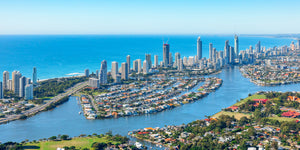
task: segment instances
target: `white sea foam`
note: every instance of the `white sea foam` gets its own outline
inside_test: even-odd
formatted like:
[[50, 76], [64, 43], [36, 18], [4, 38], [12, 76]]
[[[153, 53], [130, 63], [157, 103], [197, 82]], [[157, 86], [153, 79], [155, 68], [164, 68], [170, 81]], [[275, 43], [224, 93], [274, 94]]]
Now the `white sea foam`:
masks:
[[70, 73], [65, 75], [69, 76], [80, 76], [85, 74], [82, 73]]

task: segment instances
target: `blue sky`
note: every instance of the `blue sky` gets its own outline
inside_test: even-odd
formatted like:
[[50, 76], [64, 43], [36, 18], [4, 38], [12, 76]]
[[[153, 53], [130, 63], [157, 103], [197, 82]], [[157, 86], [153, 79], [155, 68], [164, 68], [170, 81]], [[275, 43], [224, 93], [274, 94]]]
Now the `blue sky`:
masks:
[[146, 0], [47, 0], [0, 0], [0, 34], [231, 34], [235, 33], [242, 34], [266, 34], [289, 33], [300, 33], [300, 0]]

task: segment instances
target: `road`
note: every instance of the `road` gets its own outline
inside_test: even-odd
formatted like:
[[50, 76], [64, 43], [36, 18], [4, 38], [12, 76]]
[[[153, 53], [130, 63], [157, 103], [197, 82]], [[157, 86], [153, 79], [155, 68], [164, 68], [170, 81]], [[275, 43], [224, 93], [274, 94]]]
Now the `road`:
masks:
[[22, 115], [24, 115], [28, 116], [33, 115], [39, 112], [44, 110], [47, 107], [53, 103], [54, 103], [62, 99], [63, 97], [71, 95], [75, 93], [83, 88], [88, 85], [88, 81], [83, 82], [79, 83], [72, 87], [66, 90], [65, 91], [65, 92], [58, 95], [49, 100], [47, 103], [40, 105], [39, 105], [28, 110], [22, 112], [22, 114], [14, 115], [10, 115], [7, 117], [1, 120], [0, 119], [0, 124], [11, 121], [19, 119]]
[[92, 105], [98, 114], [99, 110], [99, 109], [95, 103], [95, 99], [92, 99], [94, 98], [90, 95], [88, 95], [90, 99]]

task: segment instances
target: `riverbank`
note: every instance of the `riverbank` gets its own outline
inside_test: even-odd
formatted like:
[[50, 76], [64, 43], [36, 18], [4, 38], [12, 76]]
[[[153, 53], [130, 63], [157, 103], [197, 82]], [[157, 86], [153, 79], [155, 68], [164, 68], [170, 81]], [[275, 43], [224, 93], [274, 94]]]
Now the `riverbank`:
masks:
[[3, 117], [0, 121], [0, 125], [1, 124], [9, 123], [9, 122], [21, 119], [25, 119], [29, 117], [33, 116], [43, 111], [46, 111], [55, 108], [56, 106], [61, 104], [65, 102], [69, 99], [69, 96], [79, 91], [86, 86], [88, 82], [86, 80], [85, 82], [79, 83], [69, 89], [63, 93], [59, 94], [46, 102], [47, 103], [41, 104], [39, 105], [23, 112], [21, 114], [13, 115], [9, 115], [4, 118]]
[[105, 148], [112, 149], [143, 149], [143, 147], [137, 142], [135, 143], [129, 140], [129, 138], [123, 136], [117, 135], [113, 135], [110, 133], [102, 134], [98, 135], [95, 133], [91, 135], [89, 135], [81, 134], [80, 136], [71, 138], [67, 135], [64, 135], [52, 136], [48, 138], [40, 139], [39, 141], [33, 140], [35, 141], [24, 141], [20, 143], [9, 142], [5, 143], [0, 143], [0, 148], [3, 149], [19, 149], [30, 150], [34, 149], [38, 150], [39, 149], [43, 150], [64, 149], [107, 149]]
[[[177, 125], [167, 125], [161, 128], [157, 127], [156, 128], [148, 127], [141, 129], [130, 131], [128, 135], [135, 138], [174, 149], [178, 148], [182, 149], [203, 148], [223, 149], [226, 148], [232, 149], [257, 148], [289, 148], [287, 149], [300, 147], [299, 143], [293, 141], [294, 135], [293, 133], [297, 133], [300, 129], [300, 125], [298, 124], [300, 117], [300, 92], [288, 92], [284, 93], [280, 92], [257, 92], [256, 94], [252, 95], [217, 113], [211, 117], [209, 116], [203, 120], [197, 120], [187, 124]], [[287, 100], [282, 103], [281, 100]]]

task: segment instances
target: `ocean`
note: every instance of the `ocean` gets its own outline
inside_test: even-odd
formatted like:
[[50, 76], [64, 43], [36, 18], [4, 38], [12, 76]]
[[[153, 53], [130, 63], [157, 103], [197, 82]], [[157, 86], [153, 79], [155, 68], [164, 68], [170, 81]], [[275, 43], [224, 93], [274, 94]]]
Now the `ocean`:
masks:
[[[83, 73], [86, 68], [90, 69], [90, 73], [100, 69], [100, 64], [103, 59], [107, 60], [108, 64], [108, 68], [110, 71], [111, 62], [115, 61], [119, 62], [119, 66], [126, 61], [126, 56], [131, 55], [131, 62], [136, 59], [145, 59], [145, 54], [147, 53], [151, 54], [153, 62], [154, 55], [158, 55], [159, 61], [162, 61], [162, 46], [164, 42], [170, 43], [170, 51], [173, 55], [177, 52], [181, 53], [181, 56], [196, 56], [196, 42], [198, 35], [0, 35], [0, 63], [1, 81], [2, 79], [2, 71], [9, 71], [11, 76], [12, 71], [17, 70], [27, 77], [32, 78], [32, 71], [33, 67], [37, 67], [38, 73], [38, 79], [45, 79], [70, 76], [69, 74], [76, 73]], [[251, 44], [255, 49], [255, 44], [259, 41], [261, 41], [261, 45], [267, 48], [277, 46], [289, 45], [293, 39], [262, 37], [239, 36], [239, 49], [242, 50], [248, 49]], [[201, 39], [203, 43], [203, 56], [208, 58], [208, 47], [209, 43], [213, 43], [213, 46], [219, 51], [224, 49], [225, 40], [230, 40], [230, 45], [234, 47], [234, 35], [202, 35]]]

